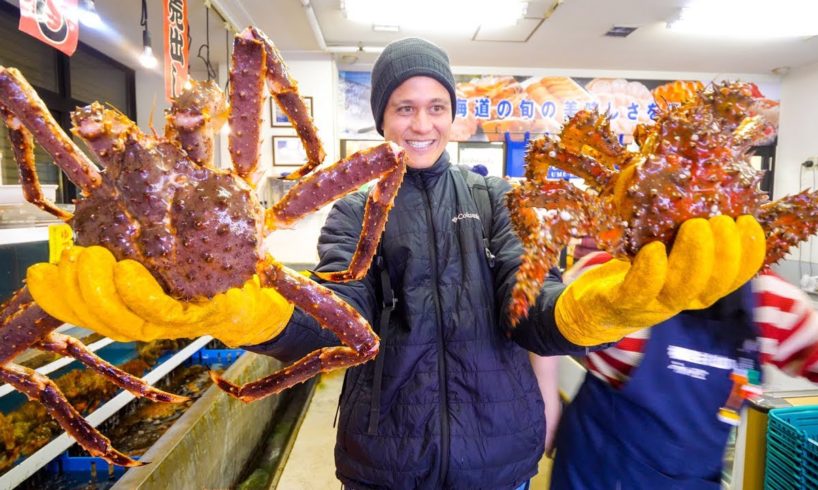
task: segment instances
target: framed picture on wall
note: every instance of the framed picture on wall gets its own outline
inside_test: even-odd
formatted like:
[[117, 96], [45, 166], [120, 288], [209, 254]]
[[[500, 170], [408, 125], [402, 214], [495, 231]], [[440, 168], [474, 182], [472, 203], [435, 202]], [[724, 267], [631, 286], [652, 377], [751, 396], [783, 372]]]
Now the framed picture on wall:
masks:
[[341, 139], [341, 158], [346, 158], [356, 152], [377, 146], [385, 142], [382, 140], [363, 140]]
[[272, 136], [273, 156], [273, 164], [276, 166], [302, 166], [307, 160], [306, 152], [300, 139], [296, 136]]
[[[292, 125], [286, 114], [279, 106], [276, 102], [274, 97], [270, 97], [271, 113], [271, 126], [284, 128], [287, 127], [292, 127]], [[310, 118], [313, 118], [313, 98], [310, 96], [302, 96]]]

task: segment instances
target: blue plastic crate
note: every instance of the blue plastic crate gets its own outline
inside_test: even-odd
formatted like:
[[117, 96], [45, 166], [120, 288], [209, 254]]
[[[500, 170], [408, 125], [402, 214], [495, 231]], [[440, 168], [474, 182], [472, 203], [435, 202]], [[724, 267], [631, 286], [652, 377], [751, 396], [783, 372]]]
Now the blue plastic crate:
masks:
[[765, 476], [765, 489], [795, 489], [818, 488], [818, 406], [806, 406], [770, 410], [767, 437], [767, 462]]
[[[95, 474], [97, 480], [103, 480], [108, 478], [117, 479], [121, 477], [129, 468], [110, 464], [102, 458], [89, 456], [72, 456], [67, 453], [64, 453], [47, 464], [46, 469], [53, 474], [73, 474], [79, 479], [84, 480], [88, 480]], [[138, 461], [138, 455], [131, 458]]]
[[201, 349], [189, 358], [189, 362], [210, 367], [214, 365], [221, 365], [226, 366], [230, 365], [238, 359], [241, 355], [246, 352], [242, 349]]

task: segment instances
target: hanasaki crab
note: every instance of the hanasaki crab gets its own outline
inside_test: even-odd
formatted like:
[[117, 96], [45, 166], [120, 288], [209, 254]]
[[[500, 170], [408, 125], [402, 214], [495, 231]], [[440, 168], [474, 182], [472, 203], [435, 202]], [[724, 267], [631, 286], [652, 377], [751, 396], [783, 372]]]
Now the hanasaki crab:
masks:
[[[16, 292], [0, 309], [0, 379], [40, 403], [89, 452], [121, 466], [140, 464], [119, 452], [75, 411], [49, 379], [12, 362], [16, 355], [29, 348], [49, 350], [78, 359], [136, 395], [174, 403], [185, 399], [159, 391], [97, 359], [80, 342], [52, 332], [65, 321], [85, 321], [92, 330], [99, 321], [129, 322], [146, 334], [154, 322], [171, 321], [159, 312], [145, 321], [106, 295], [113, 286], [111, 267], [130, 264], [146, 268], [175, 302], [180, 337], [189, 323], [213, 321], [223, 313], [220, 304], [233, 314], [245, 316], [247, 329], [264, 314], [248, 310], [263, 307], [266, 288], [272, 288], [336, 334], [344, 345], [317, 350], [283, 370], [241, 388], [217, 378], [220, 386], [246, 402], [281, 391], [321, 372], [365, 362], [378, 354], [379, 341], [364, 318], [324, 287], [292, 271], [262, 252], [263, 237], [278, 226], [294, 221], [371, 180], [379, 179], [368, 198], [361, 238], [348, 270], [321, 275], [325, 280], [344, 281], [362, 277], [367, 270], [405, 170], [403, 149], [388, 143], [316, 170], [325, 155], [303, 102], [279, 52], [265, 35], [251, 26], [235, 37], [228, 109], [221, 91], [213, 83], [195, 83], [174, 102], [168, 113], [164, 137], [145, 135], [122, 114], [95, 103], [72, 113], [73, 132], [84, 141], [105, 169], [101, 170], [63, 133], [31, 86], [16, 69], [0, 67], [0, 109], [8, 127], [27, 200], [71, 224], [79, 246], [68, 249], [59, 265], [39, 264], [29, 269], [29, 285]], [[304, 177], [277, 203], [265, 212], [253, 190], [259, 152], [264, 83], [294, 124], [306, 148], [309, 160], [289, 178]], [[43, 199], [33, 161], [34, 139], [51, 155], [55, 162], [82, 191], [73, 215]], [[228, 171], [213, 168], [213, 135], [227, 119], [230, 125], [229, 146], [233, 167]], [[41, 293], [52, 305], [49, 314], [33, 289], [32, 271], [51, 276], [60, 294]], [[111, 258], [106, 271], [82, 271], [82, 260], [88, 253]], [[148, 297], [148, 290], [135, 293]]]
[[[681, 106], [660, 114], [654, 125], [637, 127], [635, 134], [638, 151], [629, 151], [621, 145], [610, 131], [608, 117], [592, 111], [581, 111], [568, 121], [558, 137], [546, 137], [533, 141], [527, 150], [525, 179], [506, 196], [514, 229], [524, 244], [524, 253], [513, 294], [510, 316], [512, 325], [524, 317], [538, 294], [548, 270], [557, 263], [560, 250], [573, 238], [593, 236], [600, 248], [619, 258], [630, 259], [648, 242], [659, 240], [670, 246], [681, 223], [689, 219], [724, 214], [735, 218], [747, 214], [755, 216], [767, 234], [766, 264], [772, 264], [782, 258], [791, 247], [815, 233], [818, 228], [818, 191], [806, 191], [771, 202], [758, 187], [763, 173], [750, 165], [751, 147], [764, 131], [763, 121], [756, 113], [752, 87], [748, 84], [736, 82], [714, 85]], [[558, 168], [584, 179], [587, 191], [562, 180], [546, 180], [548, 167]]]

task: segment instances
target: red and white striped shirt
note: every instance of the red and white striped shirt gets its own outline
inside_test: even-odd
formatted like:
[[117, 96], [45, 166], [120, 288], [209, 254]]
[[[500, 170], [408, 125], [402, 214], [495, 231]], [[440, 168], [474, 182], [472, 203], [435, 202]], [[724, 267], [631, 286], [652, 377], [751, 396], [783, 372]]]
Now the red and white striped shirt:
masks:
[[[810, 300], [804, 292], [770, 271], [764, 271], [753, 279], [751, 285], [755, 298], [753, 315], [760, 334], [759, 339], [761, 361], [774, 365], [791, 375], [803, 376], [812, 381], [818, 382], [818, 315], [813, 308]], [[585, 359], [586, 366], [593, 375], [617, 388], [627, 382], [633, 369], [640, 364], [651, 332], [649, 328], [628, 335], [610, 348], [589, 353]], [[563, 275], [564, 282], [570, 283], [582, 273], [611, 259], [607, 252], [596, 252], [585, 256]]]

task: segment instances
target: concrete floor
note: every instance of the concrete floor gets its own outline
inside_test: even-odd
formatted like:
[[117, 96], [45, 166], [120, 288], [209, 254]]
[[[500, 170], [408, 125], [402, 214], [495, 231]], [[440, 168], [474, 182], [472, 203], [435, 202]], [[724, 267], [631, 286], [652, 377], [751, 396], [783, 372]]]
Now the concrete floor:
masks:
[[[323, 375], [318, 384], [295, 442], [278, 484], [278, 488], [284, 490], [326, 490], [340, 489], [341, 485], [335, 476], [334, 457], [335, 431], [333, 424], [344, 373], [337, 371]], [[544, 457], [540, 464], [540, 473], [532, 479], [531, 489], [542, 490], [548, 488], [551, 461]]]

